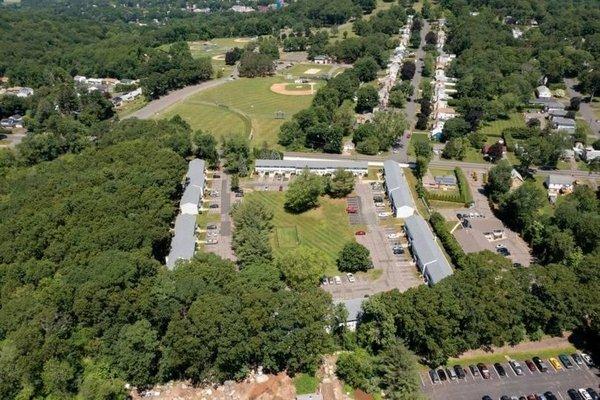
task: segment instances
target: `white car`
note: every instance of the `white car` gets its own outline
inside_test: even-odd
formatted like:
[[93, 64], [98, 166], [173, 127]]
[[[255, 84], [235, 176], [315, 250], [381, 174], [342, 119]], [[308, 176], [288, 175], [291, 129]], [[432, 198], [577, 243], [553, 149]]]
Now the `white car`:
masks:
[[582, 388], [581, 387], [578, 391], [581, 397], [585, 400], [593, 400], [592, 396], [588, 393], [586, 389]]
[[592, 359], [589, 355], [585, 353], [581, 353], [581, 356], [586, 364], [589, 366], [587, 367], [592, 367], [594, 364]]
[[391, 239], [395, 239], [400, 237], [402, 235], [399, 233], [391, 233], [387, 235], [387, 238]]
[[356, 279], [355, 278], [353, 274], [352, 273], [348, 273], [346, 274], [349, 282], [351, 283], [355, 282]]
[[382, 218], [389, 217], [391, 214], [391, 212], [380, 212], [379, 211], [378, 216]]
[[342, 283], [342, 281], [340, 277], [341, 276], [334, 276], [334, 281], [336, 285], [338, 285]]

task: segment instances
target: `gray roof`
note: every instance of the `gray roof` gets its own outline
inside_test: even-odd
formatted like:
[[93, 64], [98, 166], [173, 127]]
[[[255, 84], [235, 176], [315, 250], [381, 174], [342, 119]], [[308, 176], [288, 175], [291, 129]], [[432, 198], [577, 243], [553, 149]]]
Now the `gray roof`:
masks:
[[408, 183], [400, 166], [398, 163], [392, 160], [386, 160], [384, 163], [385, 182], [388, 194], [396, 210], [404, 205], [415, 209], [415, 206]]
[[546, 184], [547, 186], [552, 185], [565, 185], [563, 186], [572, 185], [574, 181], [573, 177], [568, 176], [558, 175], [553, 175], [551, 174], [547, 176], [546, 180]]
[[435, 175], [434, 180], [436, 183], [450, 186], [453, 185], [457, 185], [457, 180], [455, 176], [451, 175], [447, 176], [436, 176]]
[[193, 159], [188, 166], [188, 170], [186, 176], [190, 185], [198, 186], [203, 188], [205, 180], [204, 176], [205, 164], [204, 160], [198, 159]]
[[305, 168], [314, 169], [368, 169], [368, 161], [337, 160], [281, 160], [257, 159], [255, 162], [255, 167], [259, 168], [294, 168], [301, 169]]
[[554, 101], [551, 101], [543, 103], [544, 107], [548, 108], [549, 109], [557, 109], [561, 110], [565, 108], [564, 104], [561, 103], [557, 101], [553, 100]]
[[575, 121], [572, 119], [560, 117], [553, 117], [552, 120], [553, 123], [557, 125], [570, 126], [575, 127], [576, 125]]
[[423, 267], [423, 274], [427, 276], [430, 284], [435, 284], [453, 273], [452, 269], [435, 238], [427, 223], [421, 216], [414, 214], [404, 220], [406, 229], [408, 234], [411, 239], [411, 247], [413, 253]]
[[198, 186], [188, 185], [185, 189], [183, 194], [181, 198], [181, 204], [185, 204], [190, 203], [197, 205], [199, 205], [202, 193], [202, 188]]
[[564, 117], [567, 115], [569, 111], [562, 109], [556, 110], [558, 109], [554, 109], [548, 112], [551, 116], [558, 117]]
[[167, 268], [172, 269], [175, 265], [176, 261], [179, 259], [190, 260], [193, 256], [195, 251], [196, 235], [195, 237], [196, 220], [196, 216], [187, 214], [179, 214], [175, 221], [174, 235], [171, 242], [171, 249], [167, 259]]
[[366, 298], [354, 298], [356, 299], [342, 300], [335, 301], [336, 304], [343, 304], [348, 312], [347, 322], [357, 321], [362, 311], [362, 305], [365, 299]]

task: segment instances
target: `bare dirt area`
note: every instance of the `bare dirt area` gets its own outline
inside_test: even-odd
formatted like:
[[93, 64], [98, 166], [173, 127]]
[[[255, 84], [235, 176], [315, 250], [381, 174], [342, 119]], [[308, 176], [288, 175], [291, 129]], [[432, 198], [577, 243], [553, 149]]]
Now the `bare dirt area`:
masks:
[[273, 84], [270, 88], [271, 91], [278, 94], [294, 96], [303, 96], [310, 95], [314, 94], [314, 89], [300, 90], [291, 90], [287, 89], [288, 83], [275, 83], [277, 84]]
[[134, 391], [130, 394], [133, 400], [151, 399], [160, 400], [294, 400], [296, 397], [295, 389], [291, 379], [286, 373], [281, 373], [277, 375], [253, 375], [242, 382], [227, 381], [223, 385], [216, 387], [195, 387], [188, 382], [174, 382], [164, 385], [156, 386], [150, 390], [142, 393]]

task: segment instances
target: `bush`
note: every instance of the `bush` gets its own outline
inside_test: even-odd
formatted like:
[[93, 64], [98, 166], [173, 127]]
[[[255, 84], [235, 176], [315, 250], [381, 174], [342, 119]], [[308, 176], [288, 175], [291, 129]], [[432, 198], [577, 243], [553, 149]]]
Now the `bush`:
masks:
[[457, 182], [460, 194], [461, 199], [467, 206], [473, 203], [473, 198], [468, 184], [467, 179], [463, 171], [460, 167], [456, 167], [454, 172], [457, 178]]
[[370, 252], [366, 247], [356, 242], [349, 242], [342, 248], [337, 261], [338, 269], [343, 272], [349, 272], [366, 271], [373, 267], [370, 257]]
[[464, 259], [466, 255], [465, 253], [457, 241], [447, 228], [445, 218], [437, 212], [431, 213], [430, 220], [429, 220], [434, 230], [452, 261], [457, 267], [462, 267]]

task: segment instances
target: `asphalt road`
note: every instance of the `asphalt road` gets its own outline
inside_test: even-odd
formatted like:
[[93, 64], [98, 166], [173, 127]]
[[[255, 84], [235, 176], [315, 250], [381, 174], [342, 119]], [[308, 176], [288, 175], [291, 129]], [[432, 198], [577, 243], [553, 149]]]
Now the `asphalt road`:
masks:
[[[592, 131], [595, 138], [600, 138], [600, 118], [596, 117], [594, 111], [589, 103], [581, 102], [579, 112], [581, 116], [589, 125]], [[584, 97], [586, 96], [576, 90], [575, 87], [579, 82], [575, 79], [564, 79], [565, 83], [567, 87], [567, 94], [571, 97]]]
[[466, 380], [449, 380], [439, 383], [432, 383], [427, 372], [421, 374], [422, 387], [428, 398], [432, 400], [479, 400], [485, 395], [490, 395], [494, 400], [503, 395], [512, 396], [520, 396], [535, 393], [543, 393], [551, 390], [559, 399], [568, 400], [567, 390], [571, 388], [586, 388], [591, 387], [597, 390], [600, 383], [597, 370], [592, 370], [585, 366], [576, 366], [572, 369], [557, 371], [552, 368], [546, 373], [532, 372], [522, 363], [525, 373], [521, 376], [517, 376], [507, 363], [502, 363], [508, 376], [500, 377], [495, 369], [489, 365], [491, 377], [485, 380], [480, 377], [473, 377], [467, 367]]

